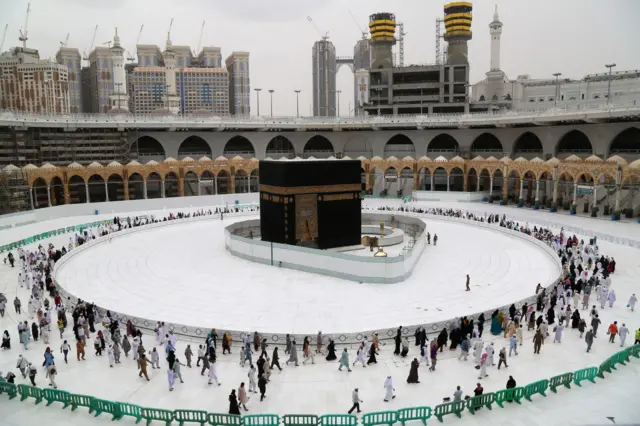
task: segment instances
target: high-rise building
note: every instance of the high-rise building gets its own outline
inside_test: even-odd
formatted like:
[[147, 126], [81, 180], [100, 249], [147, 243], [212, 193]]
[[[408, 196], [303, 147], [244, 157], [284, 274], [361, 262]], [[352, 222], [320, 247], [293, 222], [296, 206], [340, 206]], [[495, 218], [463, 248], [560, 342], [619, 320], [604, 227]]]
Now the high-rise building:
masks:
[[209, 112], [221, 116], [229, 114], [229, 79], [227, 71], [222, 68], [182, 68], [177, 71], [177, 83], [179, 88], [180, 106], [180, 114], [191, 114], [195, 112]]
[[111, 96], [114, 92], [113, 70], [112, 53], [110, 48], [101, 46], [95, 48], [89, 55], [89, 72], [91, 99], [91, 112], [96, 113], [107, 113], [111, 107]]
[[125, 65], [125, 72], [127, 88], [127, 92], [129, 99], [128, 103], [129, 107], [129, 111], [133, 114], [136, 114], [135, 105], [135, 89], [133, 75], [134, 70], [138, 67], [138, 64], [134, 62]]
[[315, 42], [312, 51], [313, 98], [313, 116], [335, 116], [336, 114], [336, 52], [334, 44], [326, 39]]
[[136, 45], [137, 55], [138, 60], [137, 62], [139, 66], [149, 67], [158, 66], [164, 66], [163, 57], [161, 49], [156, 45], [142, 45], [138, 44], [140, 45]]
[[134, 109], [137, 114], [150, 114], [157, 110], [167, 108], [167, 100], [166, 71], [164, 67], [154, 67], [138, 66], [133, 70], [132, 77], [134, 92]]
[[82, 88], [82, 80], [81, 75], [82, 59], [78, 49], [64, 46], [62, 46], [58, 51], [56, 55], [56, 61], [60, 64], [67, 67], [68, 73], [68, 78], [70, 110], [71, 113], [79, 113], [84, 112], [82, 106], [82, 96], [81, 92]]
[[371, 67], [371, 49], [370, 42], [365, 33], [362, 39], [357, 42], [354, 48], [353, 66], [354, 76], [354, 107], [355, 115], [361, 115], [363, 111], [362, 107], [368, 102], [368, 97], [369, 75], [368, 71]]
[[68, 68], [57, 63], [41, 60], [37, 50], [23, 47], [17, 47], [0, 56], [0, 108], [32, 113], [55, 114], [66, 114], [70, 113], [69, 102]]
[[233, 115], [241, 115], [246, 116], [250, 115], [250, 85], [249, 62], [249, 52], [233, 52], [226, 60], [225, 63], [229, 78], [229, 112]]
[[222, 62], [222, 58], [221, 49], [218, 47], [204, 47], [198, 55], [197, 60], [198, 66], [202, 67], [206, 67], [223, 68]]

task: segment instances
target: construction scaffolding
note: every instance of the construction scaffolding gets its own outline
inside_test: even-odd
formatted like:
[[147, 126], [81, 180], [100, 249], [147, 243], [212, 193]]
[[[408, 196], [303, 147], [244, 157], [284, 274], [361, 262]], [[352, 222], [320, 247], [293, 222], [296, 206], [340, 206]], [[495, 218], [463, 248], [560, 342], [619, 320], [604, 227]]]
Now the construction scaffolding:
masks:
[[22, 169], [15, 167], [6, 167], [0, 171], [0, 215], [24, 211], [32, 209], [30, 198], [30, 192], [26, 174]]

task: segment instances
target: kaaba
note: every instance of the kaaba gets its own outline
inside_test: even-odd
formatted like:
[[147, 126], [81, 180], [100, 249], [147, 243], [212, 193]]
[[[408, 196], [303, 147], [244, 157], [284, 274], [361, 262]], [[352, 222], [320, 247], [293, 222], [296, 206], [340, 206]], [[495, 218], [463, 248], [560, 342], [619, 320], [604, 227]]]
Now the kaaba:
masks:
[[260, 217], [261, 237], [263, 241], [325, 249], [357, 245], [361, 244], [361, 162], [352, 160], [333, 160], [271, 161], [267, 160], [259, 162], [260, 190]]

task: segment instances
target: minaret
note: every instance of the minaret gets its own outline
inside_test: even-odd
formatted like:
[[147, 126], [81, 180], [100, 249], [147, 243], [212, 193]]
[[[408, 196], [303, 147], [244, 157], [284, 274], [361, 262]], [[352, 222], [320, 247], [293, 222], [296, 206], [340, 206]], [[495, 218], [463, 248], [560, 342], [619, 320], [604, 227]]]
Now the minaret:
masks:
[[168, 34], [165, 51], [163, 54], [165, 64], [166, 78], [166, 100], [167, 104], [165, 105], [172, 114], [178, 114], [180, 108], [179, 99], [177, 95], [176, 78], [176, 58], [175, 53], [172, 48], [172, 44], [170, 38], [170, 32]]
[[128, 103], [129, 99], [127, 95], [127, 91], [126, 76], [124, 64], [124, 50], [120, 43], [120, 38], [116, 27], [113, 45], [110, 50], [111, 52], [113, 68], [113, 79], [114, 89], [113, 93], [110, 97], [111, 106], [111, 110], [115, 112], [124, 112], [128, 111]]
[[499, 19], [498, 11], [498, 7], [496, 4], [493, 19], [489, 26], [490, 27], [491, 41], [491, 57], [490, 70], [495, 71], [500, 70], [500, 46], [503, 23]]

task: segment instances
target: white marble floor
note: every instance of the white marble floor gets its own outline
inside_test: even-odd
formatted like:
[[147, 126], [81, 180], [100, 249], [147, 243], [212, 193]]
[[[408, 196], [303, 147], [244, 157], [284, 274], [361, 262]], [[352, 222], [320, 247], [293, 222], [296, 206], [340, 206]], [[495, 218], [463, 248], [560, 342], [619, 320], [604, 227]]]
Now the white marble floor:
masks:
[[[353, 388], [359, 387], [363, 401], [362, 407], [366, 412], [420, 405], [437, 405], [460, 384], [465, 393], [471, 393], [477, 382], [477, 373], [471, 361], [458, 361], [456, 352], [445, 351], [439, 359], [437, 371], [432, 373], [420, 367], [420, 385], [406, 385], [409, 361], [418, 353], [413, 345], [407, 359], [395, 357], [387, 346], [383, 348], [378, 364], [365, 369], [358, 367], [351, 373], [337, 371], [337, 365], [318, 358], [315, 365], [285, 366], [283, 373], [275, 372], [267, 391], [268, 398], [260, 403], [254, 396], [249, 403], [249, 413], [343, 413], [350, 407], [350, 395]], [[161, 408], [203, 409], [212, 412], [227, 412], [229, 391], [247, 379], [247, 369], [239, 367], [236, 349], [231, 356], [220, 356], [219, 373], [223, 386], [209, 387], [195, 369], [183, 368], [184, 384], [178, 383], [173, 393], [168, 391], [165, 362], [159, 371], [151, 370], [151, 382], [138, 378], [134, 361], [128, 358], [111, 370], [105, 357], [97, 357], [90, 351], [85, 362], [78, 362], [72, 357], [66, 365], [59, 352], [60, 340], [55, 332], [50, 347], [55, 350], [59, 373], [58, 388], [108, 399]], [[584, 383], [582, 388], [560, 389], [557, 395], [550, 393], [547, 398], [535, 397], [534, 402], [480, 411], [474, 416], [466, 412], [461, 419], [447, 418], [445, 423], [543, 426], [613, 424], [606, 417], [614, 417], [616, 425], [638, 423], [640, 411], [637, 401], [640, 366], [640, 360], [635, 359], [626, 366], [622, 366], [610, 376], [594, 384]], [[602, 331], [591, 353], [585, 354], [585, 347], [576, 330], [568, 329], [561, 344], [547, 342], [538, 356], [532, 353], [531, 334], [525, 332], [525, 341], [519, 355], [509, 358], [509, 368], [498, 370], [491, 366], [483, 383], [486, 392], [501, 389], [511, 374], [520, 386], [542, 378], [597, 364], [619, 349], [619, 344], [610, 344]], [[613, 277], [613, 286], [619, 297], [614, 308], [605, 308], [601, 313], [604, 328], [612, 321], [624, 322], [633, 333], [640, 328], [640, 312], [629, 312], [625, 305], [631, 292], [639, 293], [637, 284], [640, 279], [640, 266], [637, 249], [601, 242], [601, 251], [615, 257], [618, 263], [617, 270]], [[82, 409], [73, 413], [55, 407], [33, 406], [32, 402], [9, 401], [3, 394], [0, 398], [0, 425], [18, 426], [53, 425], [93, 425], [112, 423], [105, 415], [95, 419]], [[17, 321], [27, 319], [26, 315], [18, 316], [10, 305], [7, 314], [0, 321], [0, 330], [8, 329], [12, 337], [13, 349], [0, 352], [0, 371], [14, 370], [18, 375], [17, 383], [26, 383], [15, 369], [16, 358], [20, 352], [40, 367], [45, 345], [41, 341], [33, 343], [27, 352], [18, 346], [15, 326]], [[11, 301], [17, 294], [24, 302], [27, 298], [27, 292], [17, 286], [15, 270], [0, 263], [0, 289]], [[387, 375], [393, 375], [397, 398], [390, 403], [383, 403], [383, 381]], [[468, 297], [459, 284], [450, 288], [451, 293], [458, 292], [461, 299]], [[44, 371], [40, 368], [36, 381], [39, 386], [46, 386]], [[495, 341], [497, 349], [507, 343], [502, 337], [485, 336]], [[180, 359], [187, 343], [179, 341], [177, 351]], [[279, 297], [283, 294], [275, 290], [264, 303]], [[211, 311], [227, 301], [223, 299], [211, 303]], [[595, 228], [606, 222], [594, 221], [588, 223]], [[376, 313], [383, 318], [387, 316], [387, 311], [380, 310]], [[458, 204], [458, 208], [477, 207], [469, 204]], [[571, 222], [572, 218], [558, 217], [558, 221]], [[147, 336], [144, 343], [150, 347], [153, 340]], [[361, 304], [368, 305], [369, 297], [362, 297]], [[182, 304], [181, 298], [174, 298], [173, 304]], [[535, 219], [536, 212], [518, 211], [519, 215], [530, 212]], [[520, 283], [525, 276], [512, 278]], [[69, 330], [63, 338], [73, 338]], [[638, 232], [636, 228], [628, 228], [627, 232]], [[231, 286], [239, 284], [230, 277]], [[630, 335], [626, 345], [634, 343]], [[511, 209], [495, 210], [509, 213]], [[129, 419], [122, 424], [134, 424]], [[246, 299], [255, 297], [249, 292]], [[351, 348], [350, 354], [353, 361], [354, 352]]]

